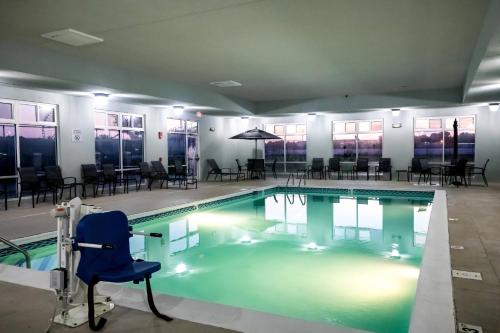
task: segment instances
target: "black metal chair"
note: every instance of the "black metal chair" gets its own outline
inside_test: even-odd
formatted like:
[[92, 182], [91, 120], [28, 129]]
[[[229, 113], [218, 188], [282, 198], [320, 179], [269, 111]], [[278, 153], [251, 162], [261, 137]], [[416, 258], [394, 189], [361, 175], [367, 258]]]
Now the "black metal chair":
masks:
[[421, 173], [420, 158], [415, 158], [415, 157], [411, 159], [411, 164], [409, 167], [408, 165], [407, 178], [408, 181], [413, 180], [413, 178], [415, 174], [419, 174]]
[[85, 199], [87, 193], [86, 189], [88, 185], [91, 185], [93, 190], [93, 197], [95, 198], [97, 194], [98, 189], [101, 184], [103, 184], [102, 177], [99, 175], [95, 164], [82, 164], [81, 166], [83, 186], [82, 187], [83, 189], [82, 194]]
[[440, 167], [433, 167], [429, 165], [429, 161], [426, 159], [418, 159], [419, 165], [419, 176], [418, 183], [419, 185], [422, 177], [423, 175], [424, 177], [424, 183], [426, 183], [428, 179], [429, 181], [429, 185], [433, 185], [432, 182], [432, 176], [440, 176], [440, 180], [442, 176], [441, 169]]
[[75, 177], [63, 177], [62, 175], [61, 168], [57, 165], [53, 166], [45, 166], [45, 176], [47, 185], [44, 194], [44, 201], [48, 189], [52, 192], [53, 203], [56, 204], [59, 190], [60, 190], [60, 195], [59, 200], [61, 200], [64, 194], [64, 190], [69, 189], [69, 198], [72, 199], [72, 190], [74, 190], [74, 196], [77, 197], [77, 186], [78, 184]]
[[342, 177], [342, 169], [340, 164], [340, 160], [341, 159], [333, 157], [335, 158], [329, 158], [329, 160], [326, 172], [329, 179], [331, 179], [331, 174], [336, 172], [337, 174], [337, 178], [340, 180]]
[[237, 166], [237, 173], [236, 175], [237, 179], [242, 178], [243, 178], [244, 181], [248, 176], [248, 173], [247, 168], [242, 166], [240, 163], [239, 159], [235, 159]]
[[208, 181], [210, 175], [214, 175], [214, 180], [216, 180], [218, 175], [221, 179], [221, 183], [223, 180], [223, 176], [229, 176], [229, 179], [231, 182], [233, 173], [232, 174], [231, 168], [220, 168], [215, 160], [216, 159], [207, 159], [207, 162], [210, 168], [207, 174], [206, 181]]
[[366, 158], [358, 158], [356, 165], [353, 166], [353, 173], [355, 176], [357, 180], [360, 172], [366, 172], [367, 178], [368, 181], [369, 179], [369, 160]]
[[475, 175], [481, 175], [483, 180], [486, 187], [488, 187], [488, 182], [486, 178], [486, 170], [487, 166], [490, 161], [490, 159], [487, 159], [483, 167], [472, 167], [468, 168], [468, 172], [469, 184], [471, 184], [472, 176]]
[[169, 176], [161, 161], [151, 161], [151, 167], [156, 179], [160, 181], [160, 188], [162, 188], [164, 183], [166, 183], [166, 188], [168, 189]]
[[8, 195], [8, 190], [7, 183], [5, 180], [0, 182], [2, 186], [2, 187], [0, 190], [0, 194], [3, 195], [4, 199], [4, 210], [8, 210], [8, 201], [7, 203]]
[[179, 188], [184, 184], [186, 189], [187, 189], [187, 184], [188, 172], [187, 168], [184, 164], [183, 166], [183, 161], [182, 161], [178, 159], [174, 160], [174, 165], [172, 179], [174, 186], [176, 182], [178, 182]]
[[466, 158], [463, 158], [459, 159], [456, 165], [453, 165], [445, 169], [445, 173], [444, 177], [448, 184], [453, 184], [457, 186], [464, 184], [467, 188], [467, 178], [466, 180], [467, 172], [466, 174], [467, 168], [467, 164], [468, 160]]
[[102, 189], [101, 194], [103, 194], [105, 185], [108, 185], [108, 194], [111, 195], [111, 193], [115, 194], [117, 185], [124, 185], [124, 192], [126, 192], [126, 189], [122, 178], [120, 174], [116, 172], [114, 164], [110, 164], [106, 163], [107, 164], [102, 164], [103, 180], [102, 185]]
[[375, 172], [375, 179], [381, 179], [387, 172], [389, 175], [389, 180], [392, 181], [392, 171], [391, 158], [380, 158], [379, 161], [379, 165], [376, 167]]
[[151, 192], [152, 183], [157, 179], [156, 176], [151, 169], [148, 163], [146, 162], [140, 162], [139, 165], [139, 179], [138, 190], [140, 190], [141, 185], [144, 180], [146, 181], [146, 185]]
[[308, 169], [307, 174], [308, 172], [308, 177], [314, 178], [314, 174], [317, 173], [320, 175], [320, 179], [323, 179], [325, 171], [323, 158], [314, 158], [313, 157], [311, 166]]
[[18, 172], [20, 180], [20, 190], [19, 194], [18, 207], [20, 206], [23, 193], [27, 191], [31, 191], [32, 203], [32, 207], [35, 208], [35, 192], [37, 195], [36, 204], [39, 200], [40, 190], [40, 182], [37, 176], [36, 171], [34, 167], [18, 167]]
[[267, 171], [270, 171], [273, 176], [274, 179], [277, 179], [277, 173], [276, 168], [277, 164], [277, 160], [275, 159], [272, 163], [270, 167], [269, 167]]
[[253, 179], [256, 178], [260, 178], [262, 177], [265, 181], [266, 177], [266, 172], [265, 163], [264, 159], [248, 159], [248, 169], [250, 173], [249, 178]]

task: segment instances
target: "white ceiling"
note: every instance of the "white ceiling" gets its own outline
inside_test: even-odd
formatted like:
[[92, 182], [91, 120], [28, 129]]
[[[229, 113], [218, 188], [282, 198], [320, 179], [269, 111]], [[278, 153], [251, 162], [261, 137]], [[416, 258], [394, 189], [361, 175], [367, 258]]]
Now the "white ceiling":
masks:
[[[114, 66], [172, 81], [196, 86], [251, 101], [288, 100], [350, 94], [375, 94], [462, 87], [468, 67], [489, 1], [485, 0], [214, 0], [151, 0], [147, 1], [127, 0], [2, 0], [0, 4], [0, 39], [13, 40], [97, 64]], [[39, 37], [43, 33], [66, 28], [72, 28], [103, 38], [104, 43], [78, 48], [58, 44]], [[243, 83], [243, 87], [221, 88], [210, 86], [210, 81], [233, 80]]]

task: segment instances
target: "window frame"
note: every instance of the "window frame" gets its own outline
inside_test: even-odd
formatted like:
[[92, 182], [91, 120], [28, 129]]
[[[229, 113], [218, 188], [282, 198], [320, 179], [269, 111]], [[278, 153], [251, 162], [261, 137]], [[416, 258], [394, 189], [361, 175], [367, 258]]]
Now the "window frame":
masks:
[[[432, 133], [441, 132], [441, 140], [442, 144], [441, 151], [441, 158], [440, 162], [445, 164], [446, 160], [446, 156], [445, 152], [446, 148], [445, 139], [445, 132], [449, 131], [453, 132], [453, 128], [446, 128], [446, 120], [450, 118], [457, 119], [458, 121], [458, 132], [465, 131], [474, 131], [474, 158], [469, 162], [474, 162], [476, 157], [476, 139], [477, 119], [476, 115], [472, 114], [471, 115], [453, 116], [442, 116], [420, 117], [413, 117], [413, 156], [415, 156], [415, 133], [417, 132]], [[460, 130], [460, 118], [473, 118], [474, 126], [473, 130], [464, 129]], [[429, 121], [429, 125], [428, 128], [417, 128], [417, 121], [425, 120], [424, 119]], [[441, 128], [430, 128], [430, 120], [437, 120], [438, 118], [441, 122]]]
[[[145, 161], [146, 143], [146, 136], [145, 115], [137, 113], [122, 112], [111, 110], [103, 109], [99, 109], [95, 108], [94, 111], [94, 160], [97, 166], [97, 162], [95, 159], [96, 152], [95, 147], [95, 142], [96, 138], [95, 136], [96, 130], [103, 130], [107, 131], [112, 130], [118, 131], [119, 143], [119, 163], [118, 168], [114, 167], [116, 171], [121, 172], [138, 169], [138, 167], [124, 168], [123, 157], [123, 131], [135, 131], [143, 133], [143, 143], [142, 160]], [[133, 117], [138, 117], [142, 118], [142, 128], [121, 126], [123, 125], [123, 116], [130, 116], [131, 122], [132, 127], [133, 125]], [[105, 125], [96, 125], [96, 114], [99, 113], [105, 114]], [[110, 126], [108, 122], [109, 118], [109, 115], [118, 115], [118, 126]]]
[[[200, 123], [198, 120], [187, 119], [183, 119], [172, 117], [166, 117], [167, 124], [166, 128], [167, 150], [167, 167], [171, 167], [168, 165], [169, 155], [168, 146], [169, 134], [183, 134], [185, 138], [184, 146], [185, 156], [184, 162], [189, 168], [188, 148], [189, 138], [196, 138], [196, 155], [200, 156], [200, 137], [199, 133]], [[178, 121], [183, 124], [183, 130], [178, 130], [177, 128], [174, 130], [170, 130], [168, 124], [168, 120]], [[196, 123], [196, 132], [189, 132], [188, 122]], [[197, 161], [195, 161], [196, 169], [196, 179], [199, 179], [200, 172], [200, 168]]]
[[[283, 144], [283, 162], [278, 161], [277, 164], [283, 164], [283, 172], [287, 174], [287, 165], [298, 165], [302, 164], [307, 165], [307, 123], [305, 122], [302, 123], [298, 122], [293, 122], [289, 123], [267, 123], [262, 125], [264, 131], [271, 133], [282, 138]], [[305, 138], [306, 146], [306, 156], [304, 161], [287, 161], [287, 137], [293, 137], [296, 136], [301, 136]], [[304, 126], [304, 132], [302, 133], [298, 132], [288, 133], [288, 126], [295, 126], [296, 131], [298, 126]], [[284, 134], [276, 134], [274, 130], [276, 126], [283, 126]], [[265, 163], [271, 163], [273, 162], [266, 159], [265, 150], [265, 146], [264, 147], [264, 159]], [[273, 132], [268, 131], [267, 126], [273, 126]], [[266, 144], [266, 141], [270, 140], [264, 140], [264, 145]]]
[[[368, 134], [382, 134], [382, 139], [381, 156], [377, 158], [383, 157], [384, 143], [384, 118], [376, 118], [374, 119], [369, 119], [347, 120], [333, 120], [331, 123], [331, 132], [332, 152], [332, 156], [335, 157], [334, 151], [335, 139], [335, 135], [354, 135], [356, 155], [355, 153], [355, 161], [357, 161], [359, 157], [359, 135]], [[365, 123], [370, 122], [370, 129], [367, 131], [359, 131], [360, 123]], [[344, 123], [344, 132], [335, 132], [335, 125], [340, 123]], [[372, 131], [373, 123], [380, 122], [381, 124], [381, 129], [377, 131], [373, 130]], [[347, 130], [347, 123], [355, 123], [355, 130], [352, 132]]]

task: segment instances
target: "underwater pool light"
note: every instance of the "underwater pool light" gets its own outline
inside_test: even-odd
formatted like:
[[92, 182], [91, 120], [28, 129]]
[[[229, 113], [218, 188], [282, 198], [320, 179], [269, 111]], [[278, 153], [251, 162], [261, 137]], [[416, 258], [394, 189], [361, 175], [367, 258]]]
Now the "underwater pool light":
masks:
[[399, 250], [399, 245], [395, 243], [392, 244], [392, 249], [390, 257], [396, 259], [402, 258], [401, 257]]
[[318, 248], [316, 243], [314, 242], [309, 242], [311, 243], [307, 244], [307, 248], [310, 250], [317, 250]]
[[249, 236], [245, 235], [247, 236], [243, 236], [240, 240], [241, 243], [251, 243], [252, 241], [252, 240]]
[[187, 266], [183, 263], [178, 264], [175, 268], [175, 273], [178, 274], [182, 274], [186, 272], [187, 272]]

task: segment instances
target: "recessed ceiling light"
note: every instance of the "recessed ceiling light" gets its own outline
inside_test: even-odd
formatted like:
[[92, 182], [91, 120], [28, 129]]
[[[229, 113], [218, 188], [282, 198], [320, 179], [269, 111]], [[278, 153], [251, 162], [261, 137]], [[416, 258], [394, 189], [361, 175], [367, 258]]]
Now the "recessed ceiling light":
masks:
[[490, 111], [491, 111], [495, 112], [499, 110], [500, 104], [495, 102], [496, 103], [489, 103], [489, 107]]
[[184, 106], [180, 105], [176, 105], [172, 106], [173, 109], [176, 114], [176, 115], [180, 115], [182, 114], [184, 110]]
[[211, 85], [224, 88], [229, 87], [235, 87], [242, 86], [242, 84], [238, 82], [232, 80], [229, 80], [225, 81], [216, 81], [210, 82], [210, 86]]
[[391, 108], [392, 116], [394, 117], [398, 117], [400, 114], [400, 109], [398, 108], [393, 108], [392, 110]]
[[241, 119], [249, 119], [249, 117], [247, 116], [241, 116]]
[[311, 113], [308, 113], [308, 115], [310, 118], [314, 118], [316, 115], [317, 114], [313, 112], [309, 112]]
[[94, 106], [98, 108], [101, 107], [105, 106], [107, 104], [109, 96], [109, 94], [105, 93], [94, 93]]
[[72, 46], [81, 46], [94, 44], [103, 42], [104, 40], [101, 38], [94, 36], [72, 29], [63, 29], [65, 30], [54, 31], [40, 35], [45, 38], [65, 44]]

